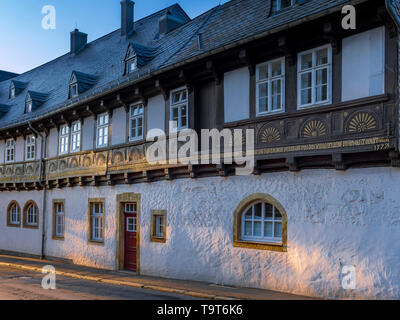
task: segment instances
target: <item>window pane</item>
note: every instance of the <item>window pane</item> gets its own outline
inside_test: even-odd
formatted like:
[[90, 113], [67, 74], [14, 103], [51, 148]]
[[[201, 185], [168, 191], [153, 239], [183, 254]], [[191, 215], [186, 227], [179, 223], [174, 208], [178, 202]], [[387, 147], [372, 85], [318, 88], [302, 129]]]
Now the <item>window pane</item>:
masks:
[[292, 5], [292, 0], [278, 0], [279, 2], [280, 9], [286, 8]]
[[275, 207], [275, 220], [282, 220], [282, 216], [280, 212]]
[[254, 206], [254, 219], [257, 220], [261, 220], [262, 218], [262, 203], [259, 203]]
[[254, 224], [254, 236], [260, 237], [262, 236], [261, 231], [261, 225], [262, 227], [261, 223], [263, 222], [259, 221], [255, 221]]
[[270, 220], [273, 216], [273, 206], [269, 204], [265, 204], [265, 216], [266, 218], [270, 218]]
[[272, 110], [279, 110], [281, 107], [281, 90], [282, 92], [281, 83], [281, 79], [272, 81], [271, 85], [272, 87]]
[[265, 222], [264, 225], [264, 236], [267, 237], [272, 237], [272, 222]]
[[187, 126], [187, 121], [186, 106], [182, 106], [184, 107], [181, 107], [181, 127], [183, 128]]
[[274, 237], [279, 238], [283, 237], [282, 236], [282, 224], [281, 222], [277, 222], [276, 224], [275, 222], [274, 229]]
[[316, 83], [318, 87], [318, 85], [327, 84], [328, 73], [328, 69], [324, 68], [326, 69], [321, 69], [316, 71]]
[[245, 219], [251, 220], [252, 218], [252, 208], [251, 208], [246, 212]]
[[327, 48], [317, 51], [317, 66], [327, 64], [328, 62], [328, 49]]
[[282, 73], [282, 65], [281, 61], [278, 61], [271, 63], [272, 75], [272, 77], [280, 76]]
[[268, 84], [266, 83], [262, 83], [264, 84], [259, 84], [259, 112], [264, 112], [268, 111], [267, 105], [268, 97]]
[[268, 65], [266, 64], [264, 65], [263, 65], [259, 67], [259, 71], [258, 80], [266, 80], [268, 77]]
[[316, 102], [326, 101], [328, 98], [328, 93], [327, 85], [325, 85], [316, 88]]
[[245, 235], [248, 236], [252, 236], [252, 222], [247, 222], [246, 220], [245, 225]]
[[301, 56], [301, 70], [303, 70], [307, 69], [312, 68], [313, 64], [312, 63], [312, 57], [313, 57], [312, 53], [310, 53]]

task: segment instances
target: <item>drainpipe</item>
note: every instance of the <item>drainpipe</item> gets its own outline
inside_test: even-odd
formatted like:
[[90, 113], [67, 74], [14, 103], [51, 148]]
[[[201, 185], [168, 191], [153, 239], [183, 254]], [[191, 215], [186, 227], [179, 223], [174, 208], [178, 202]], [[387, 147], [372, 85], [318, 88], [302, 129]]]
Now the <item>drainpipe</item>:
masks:
[[47, 192], [45, 184], [43, 182], [43, 170], [44, 152], [46, 144], [46, 140], [45, 137], [32, 126], [31, 122], [28, 122], [29, 128], [37, 135], [41, 137], [41, 150], [40, 154], [39, 175], [39, 179], [38, 184], [42, 187], [43, 191], [43, 195], [42, 212], [43, 212], [42, 217], [42, 232], [41, 253], [41, 259], [43, 260], [45, 257], [45, 250], [46, 228], [46, 198]]

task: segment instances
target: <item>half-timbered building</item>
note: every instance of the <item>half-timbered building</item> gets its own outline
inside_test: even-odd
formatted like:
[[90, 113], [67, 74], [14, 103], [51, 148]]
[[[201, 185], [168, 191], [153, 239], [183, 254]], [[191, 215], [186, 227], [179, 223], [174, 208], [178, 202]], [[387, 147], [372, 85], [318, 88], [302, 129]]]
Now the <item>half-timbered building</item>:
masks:
[[[71, 32], [71, 52], [21, 75], [0, 72], [0, 247], [1, 251], [68, 260], [76, 264], [115, 270], [131, 270], [144, 275], [204, 281], [218, 284], [262, 288], [329, 298], [352, 297], [400, 298], [399, 243], [400, 226], [399, 87], [399, 46], [400, 6], [398, 0], [233, 0], [192, 19], [177, 4], [139, 20], [134, 19], [134, 2], [123, 0], [121, 4], [121, 28], [88, 44], [86, 34], [76, 29]], [[236, 163], [192, 164], [168, 163], [150, 164], [145, 157], [156, 129], [169, 136], [186, 129], [253, 130], [255, 166], [252, 175], [235, 176]], [[355, 7], [356, 29], [343, 28], [343, 9], [347, 4]], [[354, 267], [357, 287], [350, 291], [343, 286], [345, 265]]]

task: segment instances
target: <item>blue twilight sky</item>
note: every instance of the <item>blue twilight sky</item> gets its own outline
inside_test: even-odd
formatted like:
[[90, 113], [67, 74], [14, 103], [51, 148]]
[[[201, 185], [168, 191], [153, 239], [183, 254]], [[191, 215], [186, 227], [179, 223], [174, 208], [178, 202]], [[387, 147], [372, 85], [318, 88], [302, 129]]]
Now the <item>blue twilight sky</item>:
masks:
[[[69, 52], [69, 42], [70, 32], [77, 27], [82, 31], [89, 34], [88, 41], [92, 41], [119, 28], [120, 24], [120, 0], [0, 0], [0, 70], [22, 73]], [[228, 0], [135, 0], [135, 20], [142, 18], [175, 3], [179, 3], [188, 14], [192, 18]], [[42, 30], [42, 8], [46, 5], [53, 5], [56, 10], [56, 30]]]

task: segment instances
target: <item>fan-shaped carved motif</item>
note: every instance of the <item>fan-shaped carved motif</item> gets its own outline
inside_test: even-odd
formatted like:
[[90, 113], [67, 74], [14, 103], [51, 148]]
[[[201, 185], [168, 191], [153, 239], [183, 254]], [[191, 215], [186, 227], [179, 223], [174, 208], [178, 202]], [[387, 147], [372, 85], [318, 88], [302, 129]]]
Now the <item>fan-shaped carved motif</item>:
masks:
[[266, 129], [261, 133], [261, 142], [264, 143], [269, 143], [276, 142], [281, 140], [281, 136], [280, 131], [276, 128], [271, 126], [271, 127], [264, 128]]
[[302, 136], [305, 138], [314, 138], [326, 136], [327, 132], [327, 129], [325, 123], [319, 120], [311, 120], [304, 126], [302, 132]]
[[377, 123], [375, 119], [371, 114], [366, 112], [363, 112], [356, 115], [350, 120], [348, 128], [348, 132], [355, 133], [359, 133], [375, 129], [377, 128]]

